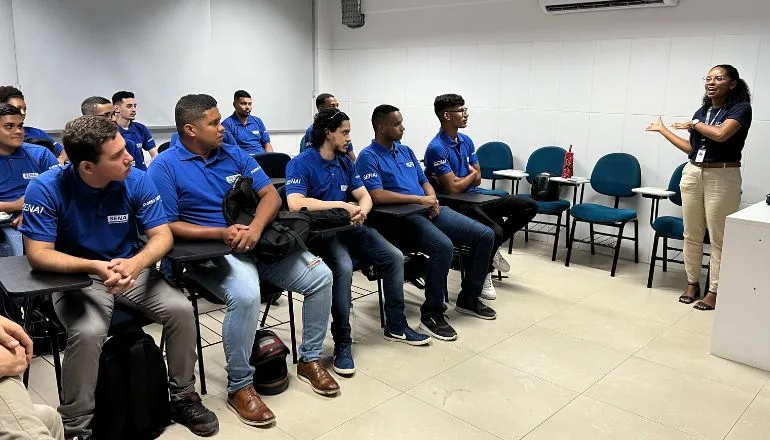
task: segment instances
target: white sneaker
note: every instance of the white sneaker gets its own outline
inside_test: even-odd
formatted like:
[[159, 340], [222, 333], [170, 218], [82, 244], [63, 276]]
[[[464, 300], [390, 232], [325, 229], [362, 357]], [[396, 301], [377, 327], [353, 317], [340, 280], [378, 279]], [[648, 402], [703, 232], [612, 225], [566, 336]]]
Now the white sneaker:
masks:
[[502, 255], [498, 249], [493, 257], [492, 264], [493, 268], [503, 273], [508, 273], [511, 269], [510, 264], [505, 259]]
[[496, 291], [492, 283], [491, 274], [487, 274], [483, 286], [480, 296], [482, 299], [491, 300], [496, 300]]

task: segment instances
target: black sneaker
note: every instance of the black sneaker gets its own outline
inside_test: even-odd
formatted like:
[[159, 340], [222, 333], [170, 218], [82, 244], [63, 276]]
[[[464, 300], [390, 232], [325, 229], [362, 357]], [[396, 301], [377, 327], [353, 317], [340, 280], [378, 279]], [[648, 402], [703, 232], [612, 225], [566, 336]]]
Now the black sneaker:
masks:
[[218, 432], [219, 425], [217, 417], [215, 414], [204, 406], [197, 392], [191, 392], [182, 399], [171, 402], [171, 419], [175, 422], [187, 427], [190, 431], [196, 435], [206, 437], [214, 435]]
[[457, 312], [477, 317], [481, 319], [492, 320], [496, 319], [496, 312], [491, 308], [487, 306], [477, 298], [469, 299], [458, 297], [455, 309]]
[[457, 333], [447, 322], [442, 313], [438, 315], [425, 315], [421, 317], [421, 322], [419, 328], [429, 335], [437, 339], [445, 341], [457, 340]]

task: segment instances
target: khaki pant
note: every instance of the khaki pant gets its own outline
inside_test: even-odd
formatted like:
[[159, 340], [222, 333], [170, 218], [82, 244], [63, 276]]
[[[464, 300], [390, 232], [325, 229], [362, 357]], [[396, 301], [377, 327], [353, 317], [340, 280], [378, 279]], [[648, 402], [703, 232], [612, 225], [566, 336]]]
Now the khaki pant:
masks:
[[27, 391], [19, 377], [5, 377], [0, 379], [0, 440], [20, 440], [25, 439], [64, 440], [64, 432], [61, 419], [55, 409], [44, 405], [33, 404]]
[[693, 283], [700, 280], [704, 237], [707, 227], [709, 234], [711, 246], [709, 291], [717, 293], [726, 216], [737, 211], [740, 205], [742, 176], [738, 167], [728, 168], [700, 168], [688, 163], [684, 168], [680, 186], [682, 200], [684, 224], [684, 259], [688, 282]]

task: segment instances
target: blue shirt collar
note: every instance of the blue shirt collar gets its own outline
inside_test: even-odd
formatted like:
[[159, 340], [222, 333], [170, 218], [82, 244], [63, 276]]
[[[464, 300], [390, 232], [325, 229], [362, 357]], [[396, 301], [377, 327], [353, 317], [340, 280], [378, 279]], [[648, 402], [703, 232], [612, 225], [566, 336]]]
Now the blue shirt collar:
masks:
[[462, 144], [463, 140], [462, 136], [458, 131], [457, 138], [457, 142], [453, 139], [441, 128], [438, 134], [439, 138], [445, 146], [450, 147], [457, 148]]
[[65, 167], [64, 172], [69, 175], [76, 189], [76, 193], [81, 197], [84, 195], [88, 195], [93, 196], [106, 193], [111, 191], [122, 182], [117, 182], [113, 181], [108, 183], [105, 187], [101, 189], [92, 187], [89, 185], [82, 179], [77, 170], [70, 162]]
[[310, 155], [319, 163], [326, 167], [340, 167], [340, 162], [339, 164], [341, 154], [336, 154], [334, 158], [330, 160], [325, 159], [320, 153], [319, 149], [314, 147], [310, 147], [311, 152]]
[[396, 153], [400, 144], [393, 142], [392, 148], [386, 147], [380, 144], [373, 138], [371, 144], [376, 152], [381, 155], [387, 154], [392, 155]]
[[185, 147], [180, 138], [176, 140], [178, 141], [173, 145], [174, 150], [181, 161], [187, 161], [194, 160], [198, 158], [206, 163], [210, 163], [223, 158], [226, 154], [222, 146], [218, 147], [214, 153], [206, 160], [201, 156], [192, 152]]

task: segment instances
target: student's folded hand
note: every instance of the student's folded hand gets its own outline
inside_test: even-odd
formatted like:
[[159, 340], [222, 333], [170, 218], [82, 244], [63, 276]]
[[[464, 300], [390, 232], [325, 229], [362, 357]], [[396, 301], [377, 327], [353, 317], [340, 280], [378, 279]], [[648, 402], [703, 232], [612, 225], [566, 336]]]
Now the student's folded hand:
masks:
[[260, 231], [248, 227], [240, 229], [231, 242], [230, 245], [234, 252], [249, 252], [255, 248], [261, 236], [261, 231]]
[[27, 363], [31, 362], [33, 355], [33, 342], [21, 326], [15, 322], [0, 315], [0, 346], [7, 348], [9, 350], [14, 350], [18, 347], [22, 347], [26, 351]]
[[17, 217], [12, 220], [11, 225], [14, 228], [18, 229], [22, 224], [23, 218], [23, 216], [20, 212]]
[[431, 206], [438, 205], [438, 201], [435, 195], [428, 195], [420, 197], [420, 204], [427, 206]]
[[4, 347], [0, 347], [0, 377], [12, 377], [21, 375], [26, 369], [29, 364], [24, 348], [19, 346], [14, 349], [8, 349]]
[[433, 219], [434, 218], [438, 216], [440, 212], [440, 205], [437, 203], [431, 207], [429, 211], [429, 218]]
[[134, 258], [127, 259], [117, 258], [119, 259], [114, 259], [109, 263], [108, 268], [115, 272], [119, 273], [124, 279], [130, 280], [122, 284], [126, 284], [137, 279], [140, 272], [145, 268]]
[[95, 262], [96, 266], [95, 272], [102, 280], [104, 285], [108, 288], [108, 293], [113, 294], [121, 293], [126, 290], [128, 284], [132, 284], [132, 278], [125, 277], [120, 273], [111, 269], [111, 262], [98, 261]]
[[221, 228], [221, 238], [224, 243], [228, 246], [232, 247], [232, 243], [233, 241], [241, 230], [247, 229], [250, 227], [243, 225], [239, 224], [235, 224], [225, 228]]

